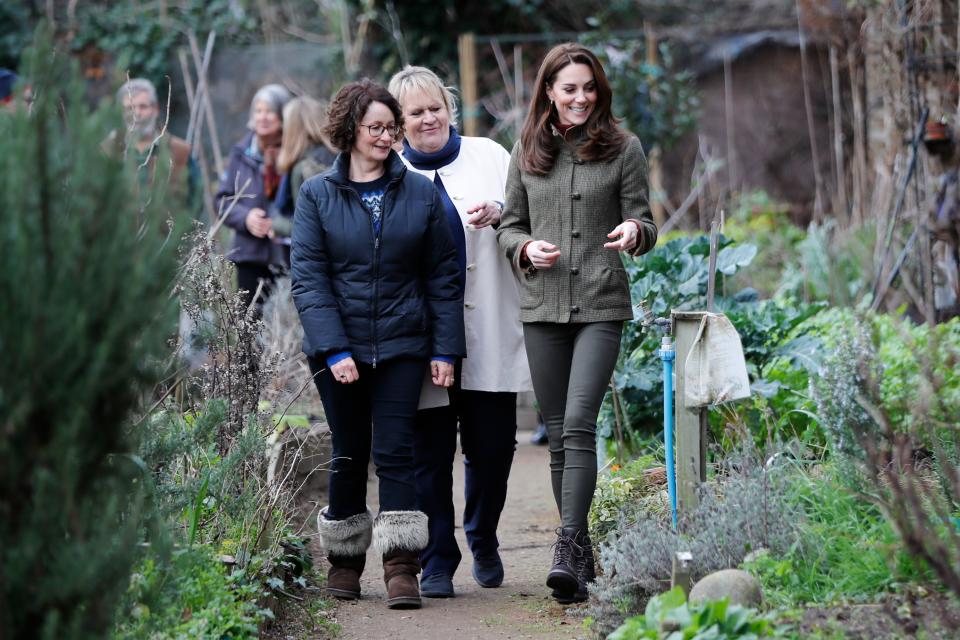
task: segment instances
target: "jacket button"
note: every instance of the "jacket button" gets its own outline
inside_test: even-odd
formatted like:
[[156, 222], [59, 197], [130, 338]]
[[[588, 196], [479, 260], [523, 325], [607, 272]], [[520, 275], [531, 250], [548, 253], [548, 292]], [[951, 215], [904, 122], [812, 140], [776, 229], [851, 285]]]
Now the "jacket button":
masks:
[[580, 232], [575, 230], [571, 232], [571, 236], [574, 238], [579, 238], [580, 236]]
[[581, 199], [581, 195], [579, 192], [575, 192], [571, 194], [571, 199], [575, 200], [579, 200]]
[[570, 309], [572, 313], [577, 313], [580, 311], [580, 307], [577, 305], [573, 305]]
[[572, 275], [577, 275], [579, 272], [579, 268], [575, 267], [572, 267], [570, 271]]
[[580, 165], [584, 164], [583, 163], [583, 160], [578, 157], [574, 157], [573, 162], [573, 164]]

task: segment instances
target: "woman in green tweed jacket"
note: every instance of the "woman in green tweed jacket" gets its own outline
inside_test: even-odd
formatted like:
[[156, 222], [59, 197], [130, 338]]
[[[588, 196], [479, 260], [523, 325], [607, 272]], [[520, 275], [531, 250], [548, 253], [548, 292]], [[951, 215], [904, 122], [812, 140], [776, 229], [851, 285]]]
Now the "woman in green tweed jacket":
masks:
[[506, 186], [506, 199], [497, 240], [520, 275], [521, 318], [535, 394], [548, 429], [552, 488], [562, 521], [547, 582], [557, 600], [565, 603], [586, 600], [588, 583], [594, 579], [594, 562], [587, 527], [587, 516], [595, 487], [597, 465], [595, 431], [600, 405], [618, 356], [623, 322], [632, 318], [629, 284], [619, 252], [637, 255], [649, 251], [656, 244], [657, 230], [649, 211], [646, 162], [639, 139], [619, 127], [611, 111], [612, 92], [600, 62], [593, 53], [579, 44], [567, 43], [550, 50], [539, 70], [535, 90], [518, 143], [513, 148]]

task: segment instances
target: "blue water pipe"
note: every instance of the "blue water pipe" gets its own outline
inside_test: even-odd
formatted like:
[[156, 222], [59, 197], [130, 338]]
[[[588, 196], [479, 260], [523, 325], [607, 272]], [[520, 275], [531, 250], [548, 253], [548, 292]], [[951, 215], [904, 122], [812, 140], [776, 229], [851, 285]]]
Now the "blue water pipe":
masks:
[[669, 497], [671, 508], [673, 529], [677, 530], [677, 502], [676, 481], [674, 465], [674, 448], [673, 441], [674, 437], [673, 380], [673, 371], [676, 354], [671, 336], [667, 335], [662, 337], [659, 355], [663, 363], [663, 400], [664, 422], [664, 436], [667, 480]]

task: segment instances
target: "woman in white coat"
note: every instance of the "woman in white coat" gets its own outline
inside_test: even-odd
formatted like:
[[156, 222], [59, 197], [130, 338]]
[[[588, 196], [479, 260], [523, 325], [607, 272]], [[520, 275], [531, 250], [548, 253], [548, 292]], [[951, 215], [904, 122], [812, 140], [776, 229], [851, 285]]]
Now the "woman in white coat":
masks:
[[473, 577], [482, 587], [497, 587], [503, 582], [503, 566], [498, 553], [497, 527], [506, 496], [507, 481], [516, 445], [516, 393], [532, 388], [523, 342], [517, 283], [509, 264], [500, 254], [494, 230], [500, 219], [510, 154], [499, 144], [486, 138], [460, 136], [456, 130], [457, 108], [453, 94], [430, 69], [409, 66], [390, 79], [389, 90], [399, 101], [406, 121], [402, 157], [409, 167], [434, 181], [444, 203], [458, 253], [464, 297], [467, 357], [455, 365], [455, 384], [450, 390], [450, 406], [420, 410], [416, 427], [415, 458], [418, 506], [429, 518], [429, 544], [421, 553], [421, 594], [427, 597], [454, 597], [452, 578], [462, 557], [454, 536], [455, 519], [452, 498], [452, 468], [456, 447], [458, 423], [465, 467], [465, 504], [463, 526], [473, 558]]

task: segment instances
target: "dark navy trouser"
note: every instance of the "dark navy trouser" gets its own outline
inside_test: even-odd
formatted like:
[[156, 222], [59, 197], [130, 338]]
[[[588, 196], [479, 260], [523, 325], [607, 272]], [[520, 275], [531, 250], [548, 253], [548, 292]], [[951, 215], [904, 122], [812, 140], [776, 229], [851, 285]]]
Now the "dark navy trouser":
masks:
[[328, 369], [316, 374], [327, 365], [322, 358], [310, 358], [309, 363], [321, 398], [332, 437], [332, 460], [330, 472], [328, 519], [341, 520], [366, 511], [367, 470], [371, 451], [379, 482], [380, 511], [409, 511], [417, 509], [414, 473], [414, 428], [420, 391], [427, 362], [420, 359], [396, 359], [378, 363], [377, 368], [358, 362], [359, 381], [347, 385], [337, 382]]
[[481, 559], [494, 555], [499, 545], [496, 532], [506, 498], [508, 478], [516, 445], [516, 393], [471, 391], [460, 389], [461, 370], [459, 364], [456, 369], [455, 386], [450, 390], [451, 406], [420, 410], [417, 415], [415, 458], [417, 499], [419, 509], [428, 515], [429, 544], [420, 554], [424, 576], [440, 574], [454, 575], [462, 556], [454, 535], [455, 521], [452, 487], [453, 462], [456, 450], [458, 422], [465, 467], [465, 503], [463, 526], [472, 554]]

